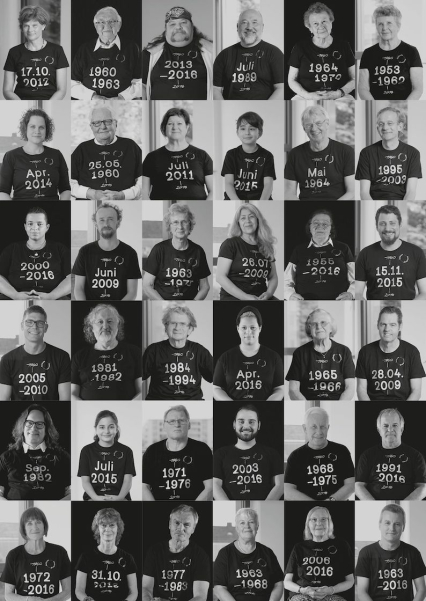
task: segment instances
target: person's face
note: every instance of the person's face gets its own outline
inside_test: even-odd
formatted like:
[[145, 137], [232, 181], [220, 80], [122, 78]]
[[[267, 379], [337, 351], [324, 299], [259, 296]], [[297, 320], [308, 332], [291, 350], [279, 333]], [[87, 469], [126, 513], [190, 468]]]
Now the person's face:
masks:
[[398, 140], [399, 136], [399, 132], [402, 131], [404, 126], [403, 123], [398, 123], [398, 115], [393, 111], [383, 111], [380, 115], [377, 121], [377, 129], [379, 134], [381, 138], [387, 142], [390, 142], [394, 140]]
[[238, 538], [246, 542], [250, 541], [255, 539], [258, 529], [258, 524], [255, 518], [244, 512], [236, 517], [236, 523], [235, 527]]
[[314, 13], [309, 16], [309, 29], [314, 36], [318, 38], [327, 38], [331, 34], [332, 28], [332, 23], [329, 16], [325, 11], [321, 13]]
[[237, 29], [241, 42], [244, 47], [248, 47], [256, 45], [261, 41], [264, 27], [262, 16], [256, 10], [247, 10], [241, 13], [237, 26]]
[[397, 340], [401, 327], [398, 321], [398, 317], [396, 313], [382, 313], [378, 325], [379, 335], [381, 340], [386, 343], [391, 343]]
[[245, 121], [242, 121], [237, 130], [237, 135], [241, 142], [248, 145], [254, 145], [259, 138], [261, 134], [258, 128], [250, 124]]
[[310, 324], [310, 332], [313, 339], [321, 341], [327, 340], [330, 338], [332, 330], [332, 325], [330, 316], [324, 311], [317, 311], [311, 315], [309, 322]]
[[309, 529], [314, 539], [321, 539], [327, 535], [329, 527], [329, 521], [328, 514], [325, 509], [319, 508], [314, 511], [311, 515], [308, 525], [309, 525]]
[[402, 515], [398, 513], [396, 513], [389, 511], [384, 511], [381, 516], [379, 524], [379, 528], [381, 533], [381, 540], [388, 543], [393, 544], [398, 543], [400, 540], [404, 529]]
[[380, 435], [382, 439], [382, 446], [385, 448], [397, 448], [401, 443], [403, 429], [398, 414], [394, 412], [390, 412], [382, 415], [380, 419], [380, 425], [378, 429]]
[[327, 416], [320, 413], [313, 413], [307, 419], [307, 423], [302, 425], [306, 436], [309, 447], [313, 449], [321, 449], [326, 445], [329, 426]]
[[170, 534], [173, 541], [180, 544], [189, 542], [191, 536], [195, 530], [196, 525], [195, 520], [192, 514], [188, 512], [177, 512], [170, 515], [169, 526]]
[[45, 215], [42, 213], [30, 213], [26, 216], [26, 220], [24, 226], [26, 232], [29, 240], [37, 242], [44, 239], [45, 236], [50, 227], [50, 224], [47, 224]]
[[248, 410], [242, 410], [237, 413], [236, 419], [233, 424], [234, 429], [236, 434], [239, 439], [245, 442], [248, 442], [256, 438], [260, 425], [256, 412]]
[[313, 241], [318, 244], [322, 243], [328, 240], [330, 236], [331, 228], [331, 219], [329, 215], [325, 214], [316, 214], [313, 218], [310, 225], [310, 230]]
[[241, 229], [242, 234], [250, 235], [254, 235], [256, 233], [258, 226], [258, 221], [256, 215], [249, 209], [241, 209], [240, 216], [238, 222]]
[[101, 41], [106, 44], [114, 40], [121, 28], [121, 23], [117, 17], [114, 11], [108, 10], [104, 10], [99, 13], [96, 17], [94, 26]]
[[259, 325], [256, 317], [252, 316], [246, 316], [241, 318], [238, 326], [237, 330], [240, 336], [241, 343], [247, 346], [256, 346], [259, 342], [259, 336], [262, 328]]
[[383, 16], [376, 19], [376, 28], [378, 33], [380, 37], [383, 42], [388, 42], [397, 38], [397, 36], [400, 28], [394, 16]]
[[28, 142], [31, 142], [35, 144], [42, 144], [46, 137], [46, 126], [44, 118], [41, 116], [36, 115], [32, 115], [28, 123], [27, 128], [27, 136]]
[[190, 325], [189, 319], [187, 315], [175, 312], [172, 312], [168, 323], [165, 328], [166, 333], [170, 340], [177, 341], [185, 341], [193, 329]]
[[319, 113], [314, 113], [306, 117], [303, 121], [303, 127], [307, 135], [311, 142], [316, 143], [320, 143], [325, 140], [328, 136], [329, 124], [329, 120]]
[[176, 212], [172, 214], [170, 220], [170, 231], [173, 237], [181, 241], [186, 239], [189, 236], [191, 224], [188, 214]]
[[95, 430], [100, 442], [108, 445], [112, 445], [116, 436], [118, 432], [118, 427], [110, 415], [101, 419], [96, 426]]
[[177, 410], [169, 411], [164, 422], [164, 426], [168, 439], [177, 440], [184, 439], [185, 441], [188, 437], [188, 431], [190, 428], [190, 423], [186, 415], [183, 411]]
[[28, 312], [25, 316], [21, 324], [21, 328], [24, 334], [26, 341], [34, 343], [42, 342], [45, 334], [48, 328], [48, 326], [44, 316], [40, 313], [36, 312]]
[[99, 143], [104, 144], [111, 143], [114, 138], [117, 126], [117, 121], [113, 119], [110, 110], [107, 108], [98, 108], [93, 111], [90, 125], [95, 138]]
[[[44, 416], [42, 412], [37, 410], [32, 410], [28, 415], [25, 422], [24, 427], [24, 437], [25, 443], [31, 446], [31, 447], [35, 447], [42, 443], [45, 437], [46, 429], [45, 424], [41, 429], [37, 428], [36, 423], [45, 422]], [[28, 422], [35, 422], [32, 424], [28, 424]]]
[[376, 228], [384, 245], [391, 245], [395, 243], [400, 236], [400, 224], [397, 216], [393, 213], [380, 213], [378, 217]]
[[41, 540], [44, 535], [44, 524], [42, 520], [41, 520], [34, 517], [29, 519], [29, 520], [25, 522], [25, 532], [27, 540], [32, 541]]
[[117, 536], [118, 530], [118, 526], [117, 522], [102, 522], [98, 524], [100, 537], [100, 543], [110, 544], [114, 544]]
[[177, 115], [173, 115], [169, 117], [166, 126], [166, 134], [167, 138], [171, 141], [184, 141], [188, 130], [189, 125], [186, 124], [185, 119], [181, 116]]
[[96, 223], [98, 231], [102, 238], [107, 239], [112, 238], [117, 231], [119, 224], [117, 212], [112, 208], [100, 208], [96, 214]]
[[28, 41], [32, 42], [36, 40], [41, 37], [46, 25], [42, 25], [42, 24], [35, 20], [31, 20], [23, 23], [22, 28], [23, 33], [25, 37]]
[[104, 308], [96, 313], [95, 316], [94, 322], [92, 322], [93, 333], [97, 341], [102, 344], [109, 343], [117, 339], [119, 320], [112, 310], [108, 308]]
[[166, 24], [165, 32], [166, 40], [170, 45], [178, 47], [188, 45], [193, 39], [193, 25], [191, 21], [187, 19], [183, 18], [178, 18], [176, 19], [170, 19]]

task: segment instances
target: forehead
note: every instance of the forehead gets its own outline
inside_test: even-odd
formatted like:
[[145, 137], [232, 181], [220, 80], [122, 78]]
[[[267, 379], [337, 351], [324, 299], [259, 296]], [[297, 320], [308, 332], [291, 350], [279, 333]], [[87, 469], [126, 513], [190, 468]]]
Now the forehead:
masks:
[[107, 517], [103, 517], [105, 518], [101, 518], [98, 522], [98, 526], [103, 527], [104, 527], [107, 525], [117, 526], [118, 523], [116, 518], [114, 517], [109, 518]]
[[183, 18], [172, 18], [165, 24], [168, 26], [173, 26], [181, 24], [184, 25], [192, 25], [192, 23], [189, 19]]
[[319, 508], [312, 512], [312, 513], [310, 517], [311, 519], [314, 518], [321, 518], [325, 517], [328, 518], [328, 514], [325, 509]]
[[29, 319], [37, 321], [38, 320], [45, 320], [45, 316], [42, 313], [29, 311], [25, 316], [24, 318], [25, 320]]
[[389, 412], [382, 415], [380, 421], [381, 424], [386, 423], [396, 423], [396, 422], [400, 423], [400, 419], [398, 414], [394, 412]]
[[307, 426], [316, 425], [328, 425], [328, 419], [326, 415], [319, 413], [314, 413], [310, 415], [309, 415], [306, 422]]
[[185, 314], [180, 313], [176, 312], [172, 312], [170, 315], [170, 322], [176, 322], [189, 324], [189, 319], [187, 315]]
[[325, 12], [320, 12], [318, 13], [311, 13], [309, 16], [309, 21], [312, 22], [322, 21], [326, 20], [330, 20], [330, 19], [329, 15]]
[[240, 14], [239, 19], [239, 23], [241, 23], [245, 21], [258, 21], [263, 24], [263, 19], [261, 14], [258, 12], [254, 10], [247, 10]]
[[256, 317], [254, 316], [245, 316], [247, 317], [242, 317], [239, 324], [239, 327], [258, 327], [258, 322]]
[[317, 311], [311, 315], [309, 321], [311, 323], [313, 323], [319, 320], [322, 321], [326, 321], [331, 324], [331, 319], [329, 315], [324, 311]]
[[175, 512], [177, 513], [173, 513], [170, 517], [170, 521], [176, 522], [187, 523], [187, 522], [194, 523], [194, 519], [193, 515], [189, 512]]
[[40, 21], [39, 21], [36, 19], [26, 19], [23, 24], [26, 25], [30, 25], [32, 26], [37, 25], [41, 25]]
[[103, 425], [115, 424], [115, 422], [111, 416], [105, 416], [107, 417], [103, 417], [98, 423], [98, 426]]
[[389, 511], [383, 511], [380, 521], [384, 521], [403, 522], [403, 518], [402, 514], [397, 513]]
[[117, 214], [114, 208], [102, 208], [97, 211], [96, 215], [96, 219], [98, 219], [104, 217], [116, 217], [117, 219]]
[[321, 111], [317, 110], [314, 110], [310, 112], [303, 115], [303, 121], [304, 123], [310, 121], [310, 122], [315, 121], [320, 121], [325, 120], [328, 118]]
[[45, 118], [39, 115], [32, 115], [29, 120], [28, 124], [36, 124], [41, 125], [39, 124], [45, 125]]
[[255, 128], [258, 128], [254, 125], [250, 124], [247, 120], [243, 119], [240, 123], [239, 127], [243, 127], [247, 126]]
[[385, 221], [395, 221], [399, 222], [398, 217], [395, 213], [379, 213], [378, 219], [378, 223]]
[[110, 109], [105, 107], [101, 108], [97, 108], [93, 110], [92, 117], [92, 121], [95, 121], [99, 119], [112, 119], [112, 115]]
[[253, 211], [247, 208], [243, 208], [240, 213], [240, 219], [242, 216], [246, 216], [253, 215], [255, 218], [255, 215]]
[[118, 320], [114, 312], [109, 308], [103, 308], [95, 313], [93, 320], [96, 321], [100, 319], [113, 319], [117, 321], [119, 321]]
[[28, 213], [26, 217], [26, 222], [39, 221], [44, 221], [46, 224], [46, 216], [42, 213]]
[[386, 121], [390, 121], [397, 122], [398, 120], [398, 114], [393, 111], [391, 111], [387, 110], [389, 111], [384, 111], [380, 114], [378, 118], [378, 122]]
[[174, 115], [170, 115], [167, 122], [169, 124], [172, 122], [176, 122], [174, 123], [181, 122], [185, 122], [184, 116], [175, 114]]
[[396, 23], [396, 17], [392, 15], [387, 15], [389, 16], [380, 16], [376, 17], [376, 24], [379, 23], [391, 22]]
[[34, 421], [44, 421], [44, 416], [42, 412], [38, 410], [33, 410], [28, 414], [27, 419]]
[[389, 324], [392, 323], [398, 323], [398, 315], [395, 313], [382, 313], [381, 317], [380, 318], [379, 323]]
[[329, 215], [321, 213], [317, 213], [312, 219], [312, 222], [320, 220], [325, 220], [329, 222], [331, 222]]
[[236, 420], [242, 419], [245, 420], [256, 420], [256, 422], [258, 418], [256, 412], [249, 410], [242, 410], [237, 413]]
[[114, 10], [106, 8], [101, 10], [97, 13], [95, 18], [97, 20], [101, 18], [108, 18], [112, 17], [115, 19], [116, 17], [118, 21], [118, 18], [116, 13]]
[[172, 410], [167, 413], [166, 418], [167, 420], [174, 419], [187, 419], [187, 417], [184, 411], [182, 410]]
[[249, 521], [251, 520], [256, 522], [257, 521], [255, 517], [253, 516], [252, 516], [246, 512], [243, 512], [239, 514], [236, 519], [236, 524], [237, 524], [242, 521]]

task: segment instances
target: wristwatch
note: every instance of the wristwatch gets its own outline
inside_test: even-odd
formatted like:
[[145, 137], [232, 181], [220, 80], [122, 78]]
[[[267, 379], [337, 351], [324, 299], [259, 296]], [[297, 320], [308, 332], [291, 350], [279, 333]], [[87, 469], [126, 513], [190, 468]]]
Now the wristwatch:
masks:
[[328, 500], [331, 501], [336, 501], [336, 499], [332, 496], [330, 496]]
[[339, 88], [337, 91], [341, 92], [341, 97], [344, 97], [346, 95], [343, 89]]

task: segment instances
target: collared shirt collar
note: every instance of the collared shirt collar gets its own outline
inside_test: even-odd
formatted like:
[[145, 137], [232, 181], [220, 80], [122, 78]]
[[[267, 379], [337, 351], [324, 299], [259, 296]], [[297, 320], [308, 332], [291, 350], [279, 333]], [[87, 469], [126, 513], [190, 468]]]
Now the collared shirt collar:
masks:
[[95, 45], [94, 50], [95, 51], [99, 49], [100, 48], [104, 49], [108, 49], [112, 47], [114, 44], [117, 45], [118, 49], [121, 50], [121, 42], [118, 34], [111, 44], [107, 45], [101, 42], [99, 36], [98, 38]]
[[117, 136], [114, 136], [114, 139], [109, 144], [105, 145], [102, 144], [97, 141], [95, 137], [94, 139], [95, 144], [102, 146], [107, 146], [113, 144], [117, 141]]
[[44, 453], [46, 450], [46, 445], [45, 441], [42, 441], [35, 449], [31, 448], [27, 443], [23, 442], [22, 444], [24, 452], [25, 453], [27, 453], [29, 449], [30, 450], [40, 450]]
[[311, 246], [318, 247], [322, 247], [326, 246], [330, 244], [333, 246], [334, 246], [331, 238], [329, 238], [326, 243], [319, 245], [315, 243], [314, 242], [312, 238], [307, 248], [310, 248]]

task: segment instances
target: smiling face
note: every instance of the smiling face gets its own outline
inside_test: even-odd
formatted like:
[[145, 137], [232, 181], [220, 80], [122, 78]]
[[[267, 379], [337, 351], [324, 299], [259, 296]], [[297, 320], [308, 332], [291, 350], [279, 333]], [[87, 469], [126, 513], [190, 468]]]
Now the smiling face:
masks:
[[252, 516], [242, 511], [236, 518], [236, 522], [235, 527], [238, 539], [245, 543], [250, 541], [254, 541], [259, 527], [257, 520]]
[[26, 217], [24, 228], [27, 234], [28, 239], [36, 243], [41, 243], [44, 239], [46, 234], [50, 227], [50, 226], [46, 221], [46, 216], [42, 213], [29, 213]]
[[323, 114], [319, 112], [315, 112], [308, 116], [304, 117], [303, 122], [303, 127], [310, 141], [314, 143], [319, 144], [325, 141], [328, 137], [329, 124], [329, 120]]
[[96, 435], [98, 436], [99, 441], [98, 441], [101, 446], [111, 446], [114, 444], [115, 438], [118, 432], [118, 428], [115, 422], [111, 416], [107, 416], [100, 420], [95, 428]]
[[[25, 422], [23, 431], [25, 443], [32, 447], [36, 447], [41, 444], [44, 440], [46, 432], [45, 424], [42, 428], [38, 429], [35, 423], [38, 422], [45, 422], [44, 416], [42, 412], [37, 410], [32, 410], [28, 415]], [[34, 422], [34, 425], [28, 423], [28, 421]]]
[[259, 343], [259, 336], [262, 328], [259, 325], [257, 320], [255, 316], [247, 316], [241, 318], [239, 324], [237, 328], [241, 340], [241, 344], [245, 346], [256, 347]]
[[396, 513], [389, 511], [383, 511], [380, 518], [379, 527], [381, 534], [381, 541], [393, 545], [399, 543], [401, 537], [404, 530], [403, 519], [402, 515], [400, 513]]
[[96, 16], [94, 25], [98, 35], [102, 43], [107, 44], [111, 43], [114, 40], [121, 28], [121, 24], [114, 10], [106, 9], [99, 12]]
[[394, 342], [398, 339], [398, 335], [401, 329], [401, 327], [398, 321], [398, 315], [395, 313], [382, 313], [379, 320], [378, 325], [379, 334], [380, 338], [384, 343], [389, 344]]
[[178, 18], [174, 19], [171, 19], [166, 23], [165, 30], [166, 41], [171, 45], [177, 47], [181, 47], [190, 44], [193, 39], [194, 28], [192, 23], [190, 20], [182, 18]]
[[26, 39], [30, 42], [34, 42], [42, 37], [42, 34], [47, 25], [43, 25], [35, 20], [30, 20], [23, 23], [22, 28], [23, 33]]
[[378, 428], [378, 431], [382, 439], [382, 444], [383, 448], [390, 449], [398, 447], [402, 441], [403, 426], [402, 425], [398, 414], [394, 412], [387, 412], [382, 415], [380, 419], [380, 424]]
[[40, 145], [45, 141], [46, 135], [46, 125], [45, 121], [43, 117], [38, 115], [32, 115], [28, 123], [27, 128], [27, 138], [28, 142], [35, 144]]
[[[117, 122], [113, 117], [110, 110], [107, 107], [95, 109], [92, 113], [91, 121], [90, 125], [95, 138], [99, 143], [104, 145], [112, 142], [114, 138], [117, 126]], [[108, 124], [104, 122], [108, 120]]]
[[194, 517], [190, 512], [177, 512], [170, 515], [169, 526], [170, 534], [173, 541], [179, 545], [188, 544], [191, 536], [195, 529], [196, 525]]
[[396, 41], [398, 38], [398, 34], [400, 27], [397, 22], [395, 16], [381, 16], [376, 19], [376, 28], [382, 42], [387, 42]]
[[398, 114], [393, 111], [383, 111], [379, 116], [377, 122], [377, 129], [379, 134], [382, 139], [388, 143], [390, 142], [399, 140], [399, 132], [403, 131], [404, 125], [402, 122], [398, 123]]
[[317, 38], [324, 39], [328, 37], [331, 33], [332, 29], [332, 22], [329, 15], [325, 11], [320, 13], [313, 13], [309, 15], [309, 29], [313, 35]]
[[115, 313], [109, 308], [103, 308], [95, 314], [94, 319], [92, 323], [93, 333], [97, 341], [102, 344], [109, 344], [117, 339], [118, 331], [119, 321]]
[[310, 531], [314, 540], [318, 541], [323, 540], [327, 540], [328, 536], [329, 521], [328, 514], [326, 510], [322, 508], [318, 508], [312, 513], [308, 523]]
[[109, 239], [113, 237], [116, 233], [119, 226], [118, 215], [114, 208], [102, 208], [97, 211], [96, 216], [96, 225], [99, 233], [101, 237], [105, 239]]
[[260, 425], [256, 412], [244, 409], [237, 413], [236, 419], [234, 420], [233, 425], [236, 434], [239, 439], [245, 442], [248, 442], [256, 438]]
[[178, 141], [182, 142], [184, 141], [189, 127], [186, 123], [184, 118], [179, 115], [173, 115], [169, 117], [166, 126], [166, 135], [169, 140], [174, 142]]
[[185, 341], [193, 329], [190, 325], [190, 321], [187, 315], [176, 312], [171, 312], [169, 320], [165, 327], [165, 331], [170, 341], [175, 341], [181, 343]]
[[114, 545], [115, 543], [118, 531], [118, 526], [117, 522], [109, 521], [107, 522], [102, 522], [98, 524], [99, 530], [100, 540], [100, 544]]
[[247, 208], [243, 208], [240, 213], [238, 223], [240, 227], [243, 236], [244, 235], [251, 236], [256, 234], [258, 226], [258, 220], [254, 212]]
[[384, 246], [391, 246], [399, 239], [400, 235], [400, 224], [397, 215], [393, 213], [379, 213], [377, 220], [376, 228], [379, 234], [381, 239]]
[[324, 448], [327, 444], [327, 437], [329, 426], [327, 415], [320, 412], [318, 413], [313, 413], [309, 415], [303, 427], [309, 447], [316, 450]]
[[259, 129], [243, 120], [237, 129], [237, 135], [243, 144], [250, 145], [254, 145], [257, 141], [261, 135]]
[[190, 233], [191, 229], [191, 224], [189, 214], [175, 211], [170, 214], [170, 230], [172, 237], [181, 242], [187, 239]]
[[25, 522], [25, 531], [26, 537], [28, 541], [34, 541], [41, 540], [44, 535], [44, 524], [42, 520], [33, 517]]
[[330, 315], [324, 311], [320, 310], [312, 314], [309, 319], [310, 328], [310, 332], [312, 337], [314, 341], [324, 341], [330, 339], [333, 327]]
[[237, 25], [237, 29], [240, 39], [242, 47], [249, 47], [254, 46], [261, 41], [264, 27], [262, 15], [257, 10], [247, 10], [240, 14], [239, 20]]
[[[33, 312], [29, 311], [31, 312], [26, 313], [24, 318], [21, 324], [21, 328], [24, 334], [26, 341], [33, 344], [40, 343], [43, 341], [45, 333], [47, 332], [48, 327], [45, 316], [38, 312]], [[44, 322], [44, 326], [42, 323], [39, 322]], [[29, 324], [28, 322], [34, 322]]]
[[310, 224], [310, 231], [313, 241], [317, 244], [322, 244], [328, 240], [330, 236], [331, 228], [331, 217], [327, 214], [323, 214], [319, 213], [314, 216]]

